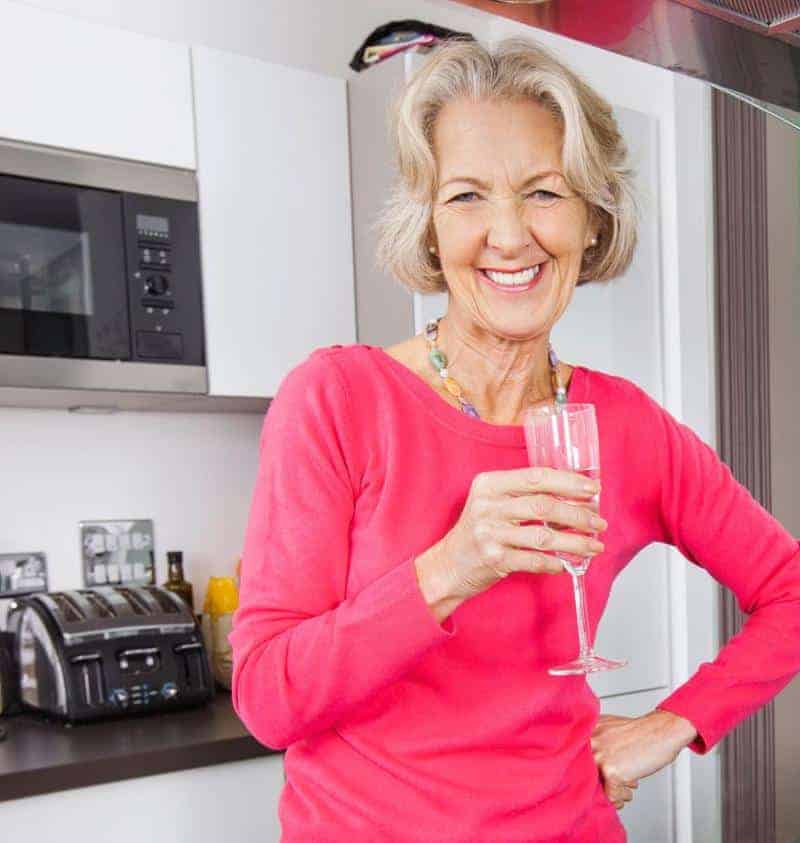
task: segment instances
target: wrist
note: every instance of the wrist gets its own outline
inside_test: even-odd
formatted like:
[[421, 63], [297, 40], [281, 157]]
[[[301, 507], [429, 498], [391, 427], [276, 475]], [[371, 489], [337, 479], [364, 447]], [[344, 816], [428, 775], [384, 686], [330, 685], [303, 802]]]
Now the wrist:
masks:
[[435, 545], [415, 559], [415, 565], [418, 583], [423, 596], [437, 622], [441, 623], [463, 600], [454, 587], [453, 578], [442, 561], [439, 546]]
[[661, 727], [670, 737], [678, 748], [678, 751], [689, 746], [698, 736], [698, 732], [694, 725], [686, 718], [673, 712], [661, 709], [656, 709], [648, 715], [659, 720]]

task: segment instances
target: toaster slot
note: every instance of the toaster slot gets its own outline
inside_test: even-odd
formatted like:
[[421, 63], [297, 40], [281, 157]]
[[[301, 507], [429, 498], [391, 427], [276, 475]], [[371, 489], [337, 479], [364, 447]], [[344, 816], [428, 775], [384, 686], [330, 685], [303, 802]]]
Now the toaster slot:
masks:
[[141, 615], [148, 615], [152, 613], [149, 605], [135, 590], [124, 587], [117, 587], [116, 592], [122, 596], [129, 604], [134, 613]]
[[90, 653], [77, 656], [70, 659], [70, 663], [77, 674], [77, 682], [81, 692], [82, 700], [87, 706], [102, 706], [105, 702], [105, 688], [102, 667], [102, 656], [98, 653]]
[[87, 618], [78, 603], [68, 594], [57, 592], [52, 592], [48, 595], [57, 608], [65, 622], [71, 623], [83, 621]]
[[167, 614], [175, 614], [181, 611], [170, 598], [168, 594], [160, 590], [159, 587], [145, 586], [143, 588], [157, 603], [162, 611]]
[[134, 611], [129, 601], [124, 598], [114, 587], [106, 586], [99, 586], [94, 589], [97, 595], [102, 598], [109, 607], [113, 613], [114, 617], [127, 617], [136, 616], [138, 613]]
[[92, 607], [98, 618], [113, 618], [115, 614], [110, 604], [103, 596], [92, 590], [85, 590], [80, 592], [89, 605]]
[[181, 671], [182, 683], [187, 690], [201, 690], [207, 687], [208, 683], [206, 677], [204, 666], [204, 656], [201, 642], [188, 642], [183, 644], [177, 645], [173, 648]]

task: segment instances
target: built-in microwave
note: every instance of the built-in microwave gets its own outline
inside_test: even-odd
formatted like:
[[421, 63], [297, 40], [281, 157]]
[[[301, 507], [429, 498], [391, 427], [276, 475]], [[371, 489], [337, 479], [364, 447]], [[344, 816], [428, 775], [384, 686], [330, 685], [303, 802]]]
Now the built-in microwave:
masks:
[[207, 393], [196, 176], [189, 171], [11, 143], [0, 143], [0, 386]]

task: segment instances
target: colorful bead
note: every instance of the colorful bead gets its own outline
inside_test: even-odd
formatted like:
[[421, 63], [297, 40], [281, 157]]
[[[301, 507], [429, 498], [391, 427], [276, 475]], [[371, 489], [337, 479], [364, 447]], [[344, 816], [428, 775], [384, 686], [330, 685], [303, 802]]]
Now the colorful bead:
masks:
[[437, 348], [432, 348], [429, 353], [429, 359], [437, 370], [447, 367], [447, 359], [443, 352]]
[[[426, 322], [425, 331], [426, 337], [430, 345], [428, 356], [430, 361], [439, 374], [447, 391], [457, 399], [463, 412], [475, 418], [480, 418], [476, 408], [464, 398], [461, 388], [457, 382], [450, 377], [445, 354], [434, 345], [438, 335], [438, 319]], [[558, 371], [559, 359], [551, 344], [548, 344], [548, 358], [551, 370], [551, 384], [555, 393], [555, 404], [558, 409], [567, 403], [567, 390], [560, 382]]]

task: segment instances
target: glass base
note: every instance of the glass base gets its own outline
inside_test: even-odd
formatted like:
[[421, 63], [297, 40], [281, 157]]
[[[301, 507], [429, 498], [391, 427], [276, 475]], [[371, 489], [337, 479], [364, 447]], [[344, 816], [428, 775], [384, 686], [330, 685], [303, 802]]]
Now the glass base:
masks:
[[591, 655], [584, 658], [579, 658], [568, 663], [552, 667], [548, 670], [548, 674], [560, 676], [566, 675], [585, 674], [621, 668], [627, 665], [627, 660], [611, 660], [595, 655]]

